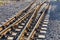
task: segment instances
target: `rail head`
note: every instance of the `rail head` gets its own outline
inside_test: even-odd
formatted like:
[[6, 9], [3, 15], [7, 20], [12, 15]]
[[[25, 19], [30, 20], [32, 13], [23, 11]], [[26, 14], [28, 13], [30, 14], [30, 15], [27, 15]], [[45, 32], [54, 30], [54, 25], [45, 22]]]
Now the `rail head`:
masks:
[[30, 40], [31, 36], [34, 34], [35, 30], [41, 23], [41, 20], [42, 22], [44, 15], [45, 17], [45, 11], [49, 8], [49, 4], [48, 7], [46, 9], [42, 14], [35, 26], [31, 33], [27, 39], [28, 40]]

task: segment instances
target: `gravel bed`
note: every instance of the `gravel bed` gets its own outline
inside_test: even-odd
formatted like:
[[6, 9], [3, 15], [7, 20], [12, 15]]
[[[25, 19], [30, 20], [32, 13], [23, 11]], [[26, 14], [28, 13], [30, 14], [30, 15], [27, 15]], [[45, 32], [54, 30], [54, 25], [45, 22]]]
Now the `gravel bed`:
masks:
[[60, 40], [60, 2], [52, 1], [51, 2], [51, 8], [49, 16], [50, 15], [49, 21], [48, 30], [46, 35], [46, 39], [43, 40]]

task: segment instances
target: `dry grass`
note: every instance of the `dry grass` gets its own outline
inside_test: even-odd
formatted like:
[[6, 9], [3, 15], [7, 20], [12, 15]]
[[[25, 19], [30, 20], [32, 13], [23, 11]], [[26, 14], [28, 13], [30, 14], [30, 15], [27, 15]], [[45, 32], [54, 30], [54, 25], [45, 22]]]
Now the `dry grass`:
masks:
[[3, 6], [10, 3], [11, 2], [5, 1], [0, 1], [0, 6]]

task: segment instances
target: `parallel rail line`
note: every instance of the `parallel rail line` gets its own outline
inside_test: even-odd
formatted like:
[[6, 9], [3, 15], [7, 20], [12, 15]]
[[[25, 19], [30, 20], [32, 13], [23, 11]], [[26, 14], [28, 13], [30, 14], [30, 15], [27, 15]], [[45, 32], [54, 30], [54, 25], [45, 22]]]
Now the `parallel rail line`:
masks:
[[[45, 11], [44, 11], [36, 24], [34, 28], [27, 39], [28, 40], [33, 40], [35, 38], [33, 38], [35, 34], [36, 34], [39, 27], [40, 26], [43, 19], [46, 14], [47, 10], [48, 12], [49, 4], [48, 6]], [[40, 30], [40, 29], [39, 28], [39, 30]]]

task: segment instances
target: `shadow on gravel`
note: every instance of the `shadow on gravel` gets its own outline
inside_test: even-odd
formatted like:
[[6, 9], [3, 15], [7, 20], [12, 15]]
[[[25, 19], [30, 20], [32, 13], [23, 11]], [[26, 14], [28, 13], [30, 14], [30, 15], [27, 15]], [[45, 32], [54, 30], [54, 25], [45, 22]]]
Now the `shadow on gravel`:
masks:
[[50, 20], [55, 20], [59, 21], [60, 19], [60, 2], [53, 1], [53, 3], [51, 0], [51, 6], [52, 6], [50, 14]]

